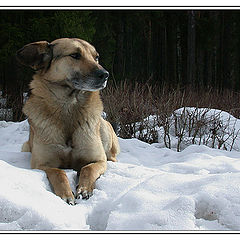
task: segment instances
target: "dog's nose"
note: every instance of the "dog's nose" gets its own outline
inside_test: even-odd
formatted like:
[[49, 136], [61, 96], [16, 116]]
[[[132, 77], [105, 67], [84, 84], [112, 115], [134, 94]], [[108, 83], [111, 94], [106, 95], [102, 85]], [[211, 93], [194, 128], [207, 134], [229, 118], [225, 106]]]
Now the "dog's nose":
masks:
[[100, 80], [104, 80], [104, 81], [108, 79], [109, 75], [109, 73], [104, 69], [100, 69], [102, 70], [97, 70], [96, 73], [96, 77]]

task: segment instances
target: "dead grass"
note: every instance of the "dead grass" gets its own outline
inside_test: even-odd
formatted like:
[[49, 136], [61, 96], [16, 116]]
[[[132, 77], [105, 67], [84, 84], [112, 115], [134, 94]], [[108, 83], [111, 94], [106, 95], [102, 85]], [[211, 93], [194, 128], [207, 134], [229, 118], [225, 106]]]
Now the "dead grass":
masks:
[[[104, 109], [107, 114], [107, 120], [111, 122], [114, 126], [118, 126], [118, 136], [125, 138], [131, 138], [136, 137], [146, 142], [151, 143], [158, 141], [156, 130], [159, 127], [164, 127], [166, 135], [165, 138], [165, 145], [170, 148], [171, 148], [168, 134], [170, 126], [169, 118], [175, 110], [184, 107], [191, 107], [215, 109], [223, 110], [238, 118], [240, 117], [240, 109], [239, 105], [240, 101], [240, 93], [229, 90], [220, 91], [212, 88], [210, 89], [194, 89], [190, 86], [182, 88], [178, 87], [174, 89], [168, 86], [159, 87], [141, 83], [131, 83], [126, 80], [116, 87], [112, 86], [108, 86], [102, 93], [102, 97], [104, 104]], [[154, 124], [148, 122], [146, 118], [151, 115], [156, 115], [157, 117]]]

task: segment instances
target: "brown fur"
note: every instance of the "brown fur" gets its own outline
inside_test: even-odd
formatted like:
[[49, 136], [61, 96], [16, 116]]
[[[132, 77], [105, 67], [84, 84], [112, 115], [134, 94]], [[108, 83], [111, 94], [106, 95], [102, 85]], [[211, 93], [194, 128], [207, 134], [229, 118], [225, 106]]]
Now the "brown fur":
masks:
[[[109, 75], [99, 64], [96, 58], [98, 54], [93, 46], [83, 40], [66, 38], [55, 40], [50, 44], [45, 41], [29, 44], [24, 47], [17, 52], [17, 57], [20, 62], [37, 70], [30, 85], [31, 91], [31, 95], [24, 106], [23, 111], [27, 116], [29, 120], [30, 128], [29, 140], [23, 144], [22, 151], [28, 151], [32, 152], [31, 163], [31, 167], [44, 170], [56, 194], [70, 204], [74, 204], [75, 199], [73, 194], [67, 177], [65, 173], [61, 168], [70, 168], [80, 172], [79, 183], [77, 189], [76, 197], [88, 198], [92, 193], [96, 179], [105, 172], [107, 167], [106, 160], [116, 161], [116, 156], [119, 152], [119, 146], [117, 138], [110, 124], [101, 117], [103, 106], [99, 94], [99, 90], [105, 87], [105, 81]], [[80, 57], [75, 55], [79, 53]]]

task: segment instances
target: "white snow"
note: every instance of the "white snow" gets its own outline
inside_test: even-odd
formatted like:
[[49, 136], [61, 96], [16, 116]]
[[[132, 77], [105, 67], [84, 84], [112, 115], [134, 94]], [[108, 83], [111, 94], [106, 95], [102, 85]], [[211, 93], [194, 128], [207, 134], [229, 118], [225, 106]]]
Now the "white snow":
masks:
[[[0, 121], [0, 230], [132, 230], [215, 230], [236, 231], [240, 230], [240, 152], [234, 150], [230, 152], [211, 148], [201, 145], [190, 145], [180, 152], [166, 148], [162, 148], [160, 143], [148, 144], [135, 139], [120, 139], [121, 152], [116, 163], [108, 162], [108, 169], [97, 181], [93, 196], [88, 200], [77, 200], [76, 206], [70, 206], [54, 194], [45, 173], [39, 170], [30, 169], [30, 160], [31, 154], [20, 152], [22, 143], [28, 138], [28, 125], [27, 121], [16, 123]], [[65, 170], [68, 176], [73, 189], [75, 189], [77, 180], [76, 172], [72, 170]]]

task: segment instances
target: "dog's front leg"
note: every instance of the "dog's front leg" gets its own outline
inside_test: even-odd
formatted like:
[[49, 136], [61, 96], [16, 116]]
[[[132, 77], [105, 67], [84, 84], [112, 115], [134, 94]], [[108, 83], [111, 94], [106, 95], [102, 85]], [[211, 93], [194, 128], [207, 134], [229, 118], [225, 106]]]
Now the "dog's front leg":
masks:
[[77, 192], [76, 197], [79, 198], [81, 194], [83, 199], [87, 199], [92, 195], [93, 189], [94, 189], [96, 180], [105, 172], [107, 168], [107, 164], [106, 161], [99, 161], [97, 162], [88, 164], [81, 169], [79, 179], [79, 183], [77, 187]]
[[69, 181], [66, 174], [63, 170], [56, 168], [45, 168], [47, 169], [43, 169], [46, 173], [49, 180], [53, 188], [56, 195], [60, 197], [66, 202], [71, 205], [74, 205], [75, 203], [75, 199], [71, 189]]

